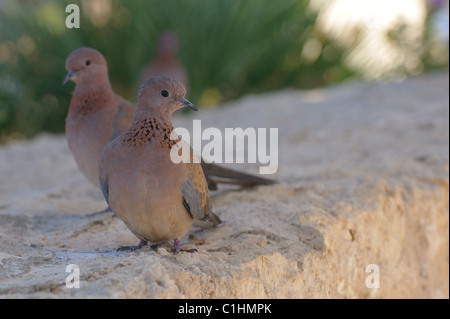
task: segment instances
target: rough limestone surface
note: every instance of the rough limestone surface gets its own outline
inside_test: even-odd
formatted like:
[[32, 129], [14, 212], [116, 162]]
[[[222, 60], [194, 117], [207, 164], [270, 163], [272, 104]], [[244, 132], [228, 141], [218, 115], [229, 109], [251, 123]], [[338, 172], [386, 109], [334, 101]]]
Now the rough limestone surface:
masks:
[[[278, 184], [239, 192], [228, 189], [212, 195], [214, 211], [225, 221], [221, 227], [200, 231], [194, 230], [181, 241], [184, 245], [197, 248], [199, 252], [173, 254], [164, 247], [155, 252], [148, 248], [133, 252], [116, 252], [116, 248], [137, 243], [136, 239], [119, 219], [107, 214], [91, 217], [84, 215], [106, 207], [101, 193], [80, 174], [70, 153], [64, 136], [42, 135], [32, 140], [0, 146], [0, 298], [13, 298], [257, 298], [449, 298], [449, 91], [448, 74], [432, 74], [394, 83], [367, 84], [351, 83], [309, 91], [288, 90], [245, 97], [224, 107], [206, 109], [175, 118], [176, 126], [190, 128], [194, 119], [202, 119], [202, 128], [278, 128], [279, 154]], [[76, 264], [80, 274], [80, 288], [68, 288], [66, 266]], [[226, 164], [231, 167], [256, 173], [261, 163], [251, 164]]]

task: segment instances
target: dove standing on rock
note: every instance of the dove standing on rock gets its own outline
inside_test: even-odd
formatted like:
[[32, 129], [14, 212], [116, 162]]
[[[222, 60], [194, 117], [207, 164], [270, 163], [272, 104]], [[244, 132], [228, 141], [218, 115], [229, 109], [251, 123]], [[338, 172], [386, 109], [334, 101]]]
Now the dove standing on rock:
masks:
[[220, 223], [220, 219], [211, 212], [211, 203], [207, 183], [200, 164], [194, 163], [173, 163], [170, 153], [173, 147], [179, 147], [178, 143], [183, 143], [182, 138], [170, 139], [174, 129], [171, 118], [174, 111], [183, 107], [188, 107], [197, 111], [197, 107], [185, 98], [186, 90], [178, 80], [167, 77], [153, 77], [142, 85], [138, 95], [138, 105], [134, 119], [129, 128], [103, 149], [99, 165], [101, 187], [106, 200], [114, 212], [141, 241], [139, 245], [125, 248], [137, 249], [148, 243], [159, 244], [173, 239], [175, 252], [182, 250], [179, 241], [188, 231], [194, 220], [207, 223], [212, 226]]
[[[79, 168], [86, 178], [100, 188], [98, 178], [98, 165], [101, 151], [106, 144], [113, 140], [121, 133], [127, 129], [133, 120], [135, 109], [133, 105], [113, 92], [108, 76], [108, 70], [106, 61], [102, 54], [95, 49], [83, 47], [72, 52], [66, 60], [66, 69], [69, 71], [63, 83], [71, 80], [77, 84], [73, 92], [68, 114], [66, 120], [66, 133], [69, 146]], [[245, 187], [249, 187], [274, 183], [274, 181], [239, 172], [213, 164], [209, 164], [202, 161], [201, 165], [210, 189], [216, 191], [217, 185], [212, 176], [222, 178], [216, 182], [223, 182], [235, 184]]]

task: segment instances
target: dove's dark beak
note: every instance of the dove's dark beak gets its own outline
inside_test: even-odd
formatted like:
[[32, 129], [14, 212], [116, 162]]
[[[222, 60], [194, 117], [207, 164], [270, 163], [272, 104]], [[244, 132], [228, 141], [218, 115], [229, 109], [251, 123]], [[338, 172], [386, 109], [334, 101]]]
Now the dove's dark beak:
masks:
[[198, 108], [192, 103], [188, 100], [184, 98], [183, 97], [180, 101], [184, 106], [188, 107], [193, 110], [196, 111], [198, 111]]
[[66, 76], [63, 81], [63, 85], [65, 85], [68, 81], [72, 79], [75, 73], [75, 71], [70, 71]]

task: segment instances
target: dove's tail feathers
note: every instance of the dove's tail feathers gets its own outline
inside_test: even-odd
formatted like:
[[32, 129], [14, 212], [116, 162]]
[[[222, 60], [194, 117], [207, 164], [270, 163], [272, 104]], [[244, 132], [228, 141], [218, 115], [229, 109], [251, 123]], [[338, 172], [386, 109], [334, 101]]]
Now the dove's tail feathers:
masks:
[[207, 180], [208, 184], [208, 188], [211, 190], [217, 190], [217, 184], [229, 184], [238, 185], [244, 188], [249, 188], [254, 187], [260, 185], [269, 185], [278, 183], [276, 180], [268, 179], [253, 175], [222, 167], [216, 164], [203, 162], [201, 164], [202, 168]]

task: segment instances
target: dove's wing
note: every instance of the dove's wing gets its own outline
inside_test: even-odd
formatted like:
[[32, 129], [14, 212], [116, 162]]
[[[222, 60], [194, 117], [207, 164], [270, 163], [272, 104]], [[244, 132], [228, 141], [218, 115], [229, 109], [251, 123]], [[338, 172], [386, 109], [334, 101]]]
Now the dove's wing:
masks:
[[128, 128], [132, 122], [134, 117], [135, 107], [131, 103], [124, 99], [119, 96], [116, 96], [119, 104], [117, 113], [114, 118], [113, 127], [113, 135], [111, 140], [113, 140]]
[[[219, 217], [212, 213], [211, 208], [211, 199], [209, 195], [208, 186], [206, 179], [201, 166], [197, 163], [186, 163], [186, 168], [187, 172], [186, 177], [181, 187], [183, 198], [183, 203], [188, 212], [190, 213], [196, 222], [196, 225], [204, 228], [214, 226], [220, 223], [221, 221]], [[192, 162], [193, 152], [191, 148], [191, 162]]]

